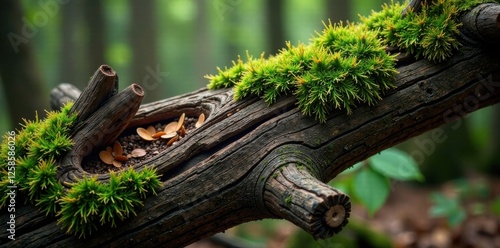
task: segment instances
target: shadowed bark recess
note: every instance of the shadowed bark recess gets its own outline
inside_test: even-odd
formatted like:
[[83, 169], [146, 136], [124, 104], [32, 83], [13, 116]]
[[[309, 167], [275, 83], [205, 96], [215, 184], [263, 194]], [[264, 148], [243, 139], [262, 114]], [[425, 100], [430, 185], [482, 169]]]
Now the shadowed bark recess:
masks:
[[[26, 245], [49, 247], [132, 247], [148, 247], [162, 245], [170, 247], [181, 247], [245, 222], [266, 218], [284, 218], [303, 228], [317, 238], [326, 238], [341, 230], [349, 218], [350, 204], [347, 196], [325, 184], [351, 165], [383, 150], [472, 112], [500, 101], [500, 52], [498, 47], [481, 45], [481, 40], [472, 35], [467, 38], [478, 42], [472, 47], [466, 47], [445, 63], [434, 64], [424, 60], [398, 63], [397, 89], [391, 91], [375, 106], [361, 105], [349, 115], [342, 111], [333, 113], [325, 123], [319, 123], [312, 118], [303, 116], [295, 107], [296, 103], [293, 97], [283, 98], [271, 106], [256, 97], [239, 101], [233, 101], [233, 91], [229, 89], [211, 91], [204, 89], [140, 106], [130, 121], [116, 122], [119, 127], [111, 126], [109, 133], [118, 134], [124, 130], [170, 120], [185, 112], [187, 116], [197, 117], [202, 112], [208, 117], [200, 128], [194, 130], [178, 143], [145, 162], [134, 167], [139, 170], [146, 165], [153, 165], [162, 176], [162, 186], [157, 191], [158, 195], [148, 198], [135, 216], [118, 224], [116, 228], [100, 227], [99, 231], [84, 240], [63, 233], [52, 217], [46, 217], [32, 206], [19, 206], [16, 210], [16, 241], [7, 240], [5, 230], [1, 230], [2, 247], [22, 247]], [[64, 158], [59, 176], [70, 183], [87, 173], [78, 168], [78, 159], [65, 165]], [[93, 119], [104, 108], [115, 108], [106, 112], [113, 117], [113, 111], [124, 114], [125, 105], [108, 105], [111, 99], [84, 121], [89, 122], [76, 132], [75, 138], [99, 119]], [[82, 159], [77, 140], [72, 156], [66, 157]], [[476, 33], [478, 25], [464, 25], [469, 35]], [[140, 98], [139, 89], [132, 87], [131, 99]], [[99, 180], [108, 180], [109, 174], [96, 175]], [[0, 221], [6, 223], [8, 217], [5, 211], [0, 217]], [[498, 14], [489, 16], [498, 22]]]

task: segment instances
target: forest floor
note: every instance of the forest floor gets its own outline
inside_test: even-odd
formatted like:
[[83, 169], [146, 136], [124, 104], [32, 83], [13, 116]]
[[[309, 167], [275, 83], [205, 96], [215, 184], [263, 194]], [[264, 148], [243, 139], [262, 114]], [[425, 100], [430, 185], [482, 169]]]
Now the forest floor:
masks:
[[[385, 205], [372, 217], [358, 204], [353, 204], [350, 221], [371, 230], [371, 236], [378, 235], [389, 241], [393, 247], [439, 248], [452, 247], [476, 247], [481, 248], [500, 247], [500, 178], [489, 178], [485, 176], [474, 175], [467, 178], [451, 181], [434, 187], [425, 187], [402, 183], [393, 183], [393, 189], [389, 198]], [[302, 242], [297, 240], [298, 232], [304, 232], [289, 222], [281, 221], [269, 230], [268, 224], [260, 222], [251, 222], [228, 230], [225, 235], [230, 240], [234, 241], [236, 245], [215, 244], [209, 240], [204, 240], [189, 246], [189, 248], [208, 248], [237, 247], [238, 241], [245, 241], [240, 238], [234, 238], [236, 234], [245, 236], [245, 240], [259, 240], [258, 244], [251, 247], [261, 247], [280, 248], [291, 247], [291, 242]], [[329, 242], [303, 243], [303, 247], [351, 247], [336, 243], [333, 239]], [[345, 230], [339, 234], [344, 235], [351, 239], [367, 239], [357, 234], [352, 234], [353, 230]], [[381, 246], [368, 245], [365, 240], [362, 247], [379, 247]], [[445, 216], [433, 216], [431, 212], [440, 213]], [[356, 247], [361, 244], [359, 240], [355, 240]], [[348, 223], [346, 229], [350, 228]], [[262, 238], [263, 234], [267, 238]]]

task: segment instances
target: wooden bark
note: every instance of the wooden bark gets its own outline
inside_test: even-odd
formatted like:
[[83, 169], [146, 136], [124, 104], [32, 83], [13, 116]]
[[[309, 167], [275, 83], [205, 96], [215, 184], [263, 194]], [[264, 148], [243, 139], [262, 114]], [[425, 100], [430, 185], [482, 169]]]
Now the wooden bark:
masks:
[[[122, 222], [115, 228], [104, 226], [87, 239], [78, 239], [61, 231], [53, 217], [46, 217], [32, 206], [16, 206], [16, 241], [7, 240], [5, 229], [0, 232], [1, 247], [111, 247], [149, 247], [154, 246], [181, 247], [244, 222], [266, 218], [284, 218], [300, 226], [318, 238], [328, 237], [341, 229], [349, 215], [348, 197], [325, 184], [351, 165], [387, 148], [484, 107], [500, 102], [500, 50], [494, 46], [483, 46], [479, 38], [472, 36], [468, 39], [478, 41], [473, 47], [465, 47], [446, 63], [436, 64], [421, 60], [406, 64], [400, 63], [396, 81], [397, 89], [390, 92], [375, 106], [361, 106], [348, 115], [342, 111], [337, 111], [329, 117], [326, 123], [320, 123], [309, 117], [305, 117], [295, 108], [296, 104], [294, 97], [284, 98], [270, 106], [256, 97], [234, 102], [232, 89], [211, 91], [205, 89], [141, 106], [126, 128], [133, 128], [176, 118], [182, 113], [196, 118], [202, 112], [208, 117], [204, 125], [190, 133], [178, 143], [145, 162], [134, 167], [139, 170], [146, 165], [152, 165], [163, 175], [161, 179], [163, 183], [156, 196], [148, 198], [136, 216]], [[84, 171], [73, 169], [70, 177], [59, 174], [69, 181], [83, 176]], [[0, 221], [6, 223], [8, 217], [5, 211], [0, 217]], [[96, 175], [100, 181], [109, 178], [108, 174]], [[498, 13], [489, 17], [499, 20]], [[469, 30], [467, 34], [474, 34], [475, 30]], [[474, 29], [478, 26], [463, 25]]]
[[102, 105], [112, 96], [116, 94], [118, 89], [118, 78], [115, 71], [111, 67], [106, 65], [101, 65], [91, 78], [88, 84], [82, 93], [75, 102], [70, 112], [74, 112], [78, 113], [78, 121], [80, 122], [86, 119]]
[[[95, 112], [84, 120], [80, 120], [73, 131], [75, 133], [72, 137], [74, 144], [71, 150], [63, 158], [58, 171], [58, 178], [65, 182], [73, 182], [84, 174], [81, 163], [86, 156], [96, 149], [101, 148], [114, 142], [126, 127], [139, 108], [140, 103], [144, 96], [144, 92], [138, 84], [133, 84], [116, 95], [111, 96], [101, 107], [94, 110]], [[77, 101], [72, 109], [77, 112], [80, 105], [76, 105]], [[81, 95], [86, 95], [84, 91]], [[80, 106], [86, 106], [85, 104]]]

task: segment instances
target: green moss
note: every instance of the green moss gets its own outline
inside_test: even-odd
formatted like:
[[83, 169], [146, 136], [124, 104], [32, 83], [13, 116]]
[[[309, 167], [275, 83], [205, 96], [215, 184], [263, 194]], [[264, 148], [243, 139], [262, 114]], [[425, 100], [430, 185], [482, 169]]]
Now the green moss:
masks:
[[[142, 200], [146, 198], [148, 194], [156, 194], [155, 189], [160, 186], [159, 176], [153, 168], [145, 168], [141, 171], [136, 171], [132, 169], [123, 170], [118, 173], [111, 173], [109, 182], [102, 183], [93, 177], [86, 177], [65, 189], [62, 184], [57, 178], [57, 160], [66, 152], [71, 149], [73, 144], [69, 135], [77, 116], [70, 113], [72, 104], [68, 104], [58, 112], [47, 112], [47, 116], [43, 121], [39, 121], [37, 116], [36, 121], [25, 121], [24, 128], [16, 133], [11, 132], [4, 136], [4, 141], [0, 146], [0, 209], [7, 205], [9, 198], [7, 193], [11, 190], [9, 186], [15, 184], [20, 193], [47, 215], [52, 214], [59, 216], [58, 223], [69, 233], [82, 237], [97, 229], [98, 224], [116, 226], [116, 221], [126, 219], [131, 214], [135, 214], [135, 209], [142, 205]], [[16, 158], [14, 166], [7, 163], [14, 157]], [[15, 168], [15, 178], [11, 178], [12, 174]], [[14, 139], [13, 143], [8, 143]]]
[[429, 5], [425, 5], [419, 13], [409, 11], [404, 17], [402, 13], [406, 4], [393, 3], [383, 5], [381, 11], [372, 13], [369, 17], [361, 17], [361, 22], [357, 24], [325, 24], [324, 30], [313, 37], [310, 44], [299, 44], [295, 46], [289, 43], [275, 55], [266, 58], [263, 53], [257, 60], [248, 54], [245, 63], [239, 56], [231, 68], [219, 69], [218, 75], [206, 75], [209, 80], [208, 88], [213, 89], [234, 87], [234, 100], [239, 100], [249, 96], [258, 96], [271, 105], [281, 96], [294, 95], [297, 99], [297, 105], [304, 115], [313, 116], [321, 122], [325, 122], [329, 114], [335, 110], [346, 110], [348, 114], [359, 104], [375, 104], [387, 90], [393, 88], [394, 76], [397, 72], [395, 65], [395, 57], [384, 52], [387, 46], [397, 47], [419, 58], [424, 58], [437, 63], [445, 61], [457, 51], [461, 45], [457, 37], [460, 25], [458, 18], [460, 13], [481, 3], [493, 1], [481, 0], [460, 1], [456, 0], [435, 0]]
[[380, 12], [373, 12], [369, 17], [361, 17], [361, 25], [365, 25], [369, 29], [378, 32], [380, 37], [386, 45], [397, 47], [419, 58], [424, 58], [436, 63], [445, 61], [455, 53], [462, 46], [458, 38], [460, 24], [459, 17], [462, 12], [467, 11], [482, 3], [493, 2], [499, 2], [488, 0], [432, 0], [417, 13], [410, 10], [405, 17], [402, 16], [402, 11], [406, 5], [392, 2], [390, 5], [385, 4]]
[[290, 206], [292, 202], [292, 197], [291, 196], [287, 196], [284, 201], [287, 206]]

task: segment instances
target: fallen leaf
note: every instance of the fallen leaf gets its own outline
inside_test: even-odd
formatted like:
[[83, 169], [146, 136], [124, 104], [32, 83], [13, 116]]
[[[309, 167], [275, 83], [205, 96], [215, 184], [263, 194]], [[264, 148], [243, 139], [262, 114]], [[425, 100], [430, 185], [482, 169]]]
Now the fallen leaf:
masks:
[[198, 120], [195, 125], [195, 128], [198, 128], [203, 125], [203, 124], [205, 120], [205, 115], [202, 113], [201, 113], [198, 119]]
[[179, 119], [177, 126], [175, 130], [176, 131], [180, 130], [183, 125], [183, 124], [185, 117], [185, 113], [183, 113]]
[[116, 155], [114, 159], [117, 161], [122, 162], [124, 162], [128, 160], [128, 158], [126, 156], [122, 155]]
[[152, 136], [150, 132], [147, 130], [143, 128], [137, 128], [136, 131], [139, 136], [143, 139], [149, 141], [155, 140]]
[[167, 146], [170, 146], [175, 142], [179, 140], [179, 136], [177, 135], [176, 135], [168, 141]]
[[115, 161], [114, 159], [112, 164], [116, 167], [118, 168], [122, 167], [122, 163], [116, 160]]
[[146, 151], [146, 150], [138, 148], [139, 149], [134, 149], [131, 153], [130, 155], [133, 157], [141, 157], [145, 156], [147, 152]]
[[163, 138], [168, 139], [174, 137], [176, 134], [177, 129], [176, 128], [178, 124], [178, 122], [172, 122], [168, 124], [167, 124], [164, 129], [165, 134], [160, 137]]
[[147, 129], [147, 130], [150, 134], [151, 135], [155, 134], [156, 133], [156, 129], [152, 126], [148, 126]]
[[105, 163], [110, 165], [113, 164], [114, 158], [110, 152], [106, 151], [101, 151], [99, 154], [100, 159]]
[[186, 131], [184, 127], [184, 126], [185, 125], [181, 126], [180, 130], [179, 133], [180, 131], [180, 136], [183, 137], [185, 137], [186, 133]]
[[114, 143], [113, 150], [113, 155], [116, 156], [122, 155], [123, 152], [122, 147], [119, 142], [115, 141]]
[[167, 134], [165, 132], [161, 131], [162, 132], [158, 132], [152, 135], [152, 138], [157, 139], [161, 137], [161, 136]]

